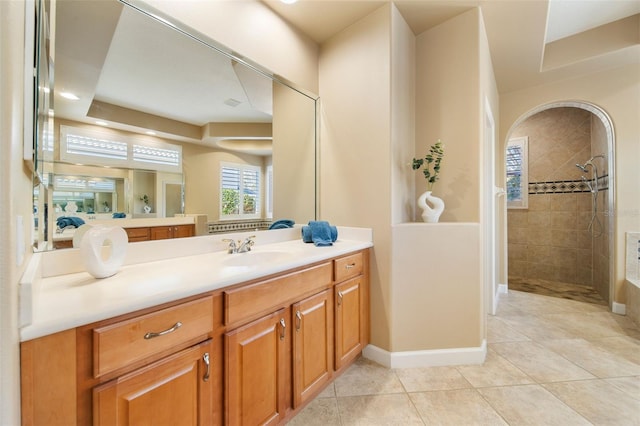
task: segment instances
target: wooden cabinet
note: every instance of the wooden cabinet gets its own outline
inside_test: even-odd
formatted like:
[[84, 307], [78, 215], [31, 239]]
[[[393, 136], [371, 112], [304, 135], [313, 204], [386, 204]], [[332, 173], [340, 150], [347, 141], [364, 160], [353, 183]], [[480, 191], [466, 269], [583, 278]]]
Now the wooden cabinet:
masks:
[[156, 226], [150, 228], [150, 239], [153, 240], [179, 238], [192, 237], [194, 234], [194, 225], [174, 225], [172, 226]]
[[147, 241], [151, 239], [150, 232], [150, 227], [142, 227], [140, 228], [125, 228], [126, 234], [127, 232], [129, 242], [134, 242]]
[[293, 338], [293, 405], [295, 409], [313, 397], [331, 381], [333, 373], [333, 302], [331, 290], [326, 290], [318, 294], [310, 297], [293, 305], [293, 328], [292, 332]]
[[161, 424], [174, 425], [212, 425], [212, 396], [210, 359], [212, 351], [211, 339], [204, 342], [99, 386], [93, 389], [93, 425], [157, 425]]
[[334, 287], [335, 333], [335, 369], [340, 370], [349, 365], [361, 352], [368, 342], [369, 336], [369, 310], [368, 273], [369, 267], [367, 250], [342, 257], [334, 260], [334, 278], [336, 283]]
[[195, 296], [21, 343], [22, 425], [56, 424], [75, 425], [134, 425], [145, 424], [198, 425], [242, 425], [283, 424], [290, 419], [357, 358], [368, 341], [368, 250], [311, 264], [274, 275]]
[[288, 310], [282, 309], [230, 332], [225, 335], [226, 359], [226, 417], [228, 425], [270, 425], [277, 424], [286, 416], [287, 402], [287, 380], [290, 363], [287, 348], [289, 343], [288, 332]]
[[154, 240], [191, 237], [195, 235], [195, 224], [185, 224], [183, 225], [159, 226], [131, 228], [124, 228], [129, 238], [129, 242], [134, 242]]
[[335, 366], [337, 371], [359, 355], [363, 348], [364, 342], [362, 318], [362, 312], [363, 308], [362, 303], [362, 284], [360, 277], [336, 285], [334, 290], [335, 304]]

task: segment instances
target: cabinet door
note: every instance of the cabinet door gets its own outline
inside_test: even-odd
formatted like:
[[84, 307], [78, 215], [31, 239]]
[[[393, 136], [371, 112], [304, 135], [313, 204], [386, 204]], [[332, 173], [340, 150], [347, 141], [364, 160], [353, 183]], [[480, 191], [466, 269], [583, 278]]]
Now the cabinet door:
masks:
[[179, 225], [172, 227], [174, 228], [173, 233], [173, 238], [181, 238], [190, 237], [194, 236], [194, 225]]
[[151, 238], [150, 235], [150, 227], [144, 227], [142, 228], [125, 228], [126, 234], [127, 232], [129, 242], [134, 242], [147, 241]]
[[333, 313], [332, 294], [331, 290], [327, 290], [310, 297], [293, 305], [293, 350], [294, 366], [293, 370], [294, 408], [298, 407], [304, 402], [315, 395], [316, 391], [322, 388], [331, 380], [333, 369]]
[[267, 425], [276, 424], [284, 417], [287, 406], [286, 393], [288, 388], [287, 383], [290, 378], [290, 357], [287, 357], [287, 348], [289, 340], [287, 327], [290, 309], [283, 309], [225, 334], [226, 358], [226, 423], [230, 425]]
[[151, 240], [155, 240], [168, 239], [173, 238], [173, 226], [155, 226], [150, 228]]
[[174, 425], [209, 425], [212, 421], [212, 381], [209, 375], [212, 349], [211, 339], [201, 344], [193, 346], [150, 365], [94, 388], [93, 395], [93, 407], [94, 425], [157, 425], [161, 424]]
[[362, 281], [362, 277], [358, 277], [335, 286], [335, 334], [336, 356], [335, 361], [337, 370], [354, 358], [362, 351], [364, 339], [362, 323], [362, 294], [363, 290]]

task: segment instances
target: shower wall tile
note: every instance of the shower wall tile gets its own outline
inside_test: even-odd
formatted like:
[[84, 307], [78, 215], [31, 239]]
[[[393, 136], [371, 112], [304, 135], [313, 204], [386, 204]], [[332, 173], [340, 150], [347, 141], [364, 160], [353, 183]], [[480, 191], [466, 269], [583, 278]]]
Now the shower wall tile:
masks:
[[544, 227], [548, 227], [551, 223], [551, 212], [547, 211], [533, 211], [528, 213], [528, 218], [527, 223], [529, 229], [534, 228]]
[[526, 261], [528, 256], [528, 246], [525, 244], [516, 244], [512, 243], [508, 245], [508, 258], [509, 262], [516, 261]]
[[593, 271], [591, 267], [580, 266], [582, 267], [578, 267], [577, 274], [577, 283], [580, 284], [588, 286], [592, 286], [593, 285], [592, 281], [593, 279], [592, 277]]
[[[588, 231], [592, 208], [592, 195], [585, 186], [582, 180], [583, 172], [574, 165], [584, 163], [592, 157], [592, 132], [591, 113], [578, 108], [557, 108], [541, 112], [531, 117], [514, 130], [513, 137], [529, 136], [529, 192], [528, 209], [508, 211], [509, 277], [539, 279], [592, 286], [600, 276], [608, 275], [608, 244], [604, 236], [599, 240], [594, 240]], [[604, 221], [605, 191], [601, 191], [603, 204], [598, 206]]]
[[512, 229], [508, 229], [508, 243], [525, 244], [527, 243], [527, 228], [514, 228]]
[[574, 229], [565, 229], [557, 228], [548, 231], [552, 232], [552, 240], [551, 244], [559, 247], [568, 248], [578, 248], [578, 231]]
[[576, 194], [577, 202], [577, 211], [589, 213], [589, 218], [592, 211], [592, 193], [582, 193], [580, 194]]
[[526, 209], [508, 209], [507, 215], [508, 223], [512, 224], [513, 227], [517, 227], [519, 228], [523, 227], [527, 227], [528, 213]]
[[557, 228], [570, 229], [576, 229], [577, 221], [577, 213], [575, 210], [573, 211], [551, 212], [551, 227], [555, 229]]
[[552, 264], [553, 260], [557, 257], [557, 253], [555, 253], [555, 248], [547, 245], [531, 245], [528, 250], [527, 261], [534, 262], [546, 264]]
[[564, 193], [560, 194], [551, 194], [551, 211], [577, 211], [577, 199], [576, 194], [570, 193]]
[[535, 195], [529, 196], [528, 205], [528, 212], [537, 211], [550, 211], [551, 195], [549, 194], [542, 194], [540, 195]]

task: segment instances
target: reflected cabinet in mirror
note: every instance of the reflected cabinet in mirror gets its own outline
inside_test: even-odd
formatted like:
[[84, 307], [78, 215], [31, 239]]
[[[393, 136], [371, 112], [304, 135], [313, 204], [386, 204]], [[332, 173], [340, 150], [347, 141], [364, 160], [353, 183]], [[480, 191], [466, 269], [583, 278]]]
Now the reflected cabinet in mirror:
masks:
[[67, 240], [78, 223], [104, 223], [135, 225], [135, 220], [154, 218], [195, 217], [206, 222], [204, 233], [243, 229], [264, 229], [277, 219], [290, 219], [302, 224], [316, 217], [316, 99], [298, 91], [259, 69], [214, 47], [215, 41], [201, 39], [179, 26], [169, 26], [148, 14], [116, 0], [88, 1], [58, 0], [41, 8], [55, 7], [54, 20], [43, 26], [48, 30], [40, 38], [43, 59], [38, 66], [39, 78], [49, 85], [35, 118], [37, 163], [34, 181], [35, 247], [46, 250], [56, 248], [55, 240]]

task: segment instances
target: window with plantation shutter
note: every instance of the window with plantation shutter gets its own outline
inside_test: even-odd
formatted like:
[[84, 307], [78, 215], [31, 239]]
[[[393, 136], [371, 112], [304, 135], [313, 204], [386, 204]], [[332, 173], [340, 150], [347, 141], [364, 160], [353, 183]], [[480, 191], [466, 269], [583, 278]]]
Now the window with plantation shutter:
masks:
[[528, 207], [528, 137], [521, 137], [509, 140], [507, 147], [506, 158], [506, 169], [507, 175], [506, 179], [507, 195], [507, 208], [521, 208], [523, 209]]
[[223, 163], [221, 169], [221, 200], [220, 204], [221, 208], [220, 215], [220, 219], [240, 219], [259, 218], [261, 213], [260, 208], [261, 201], [260, 168], [255, 166], [227, 163]]

